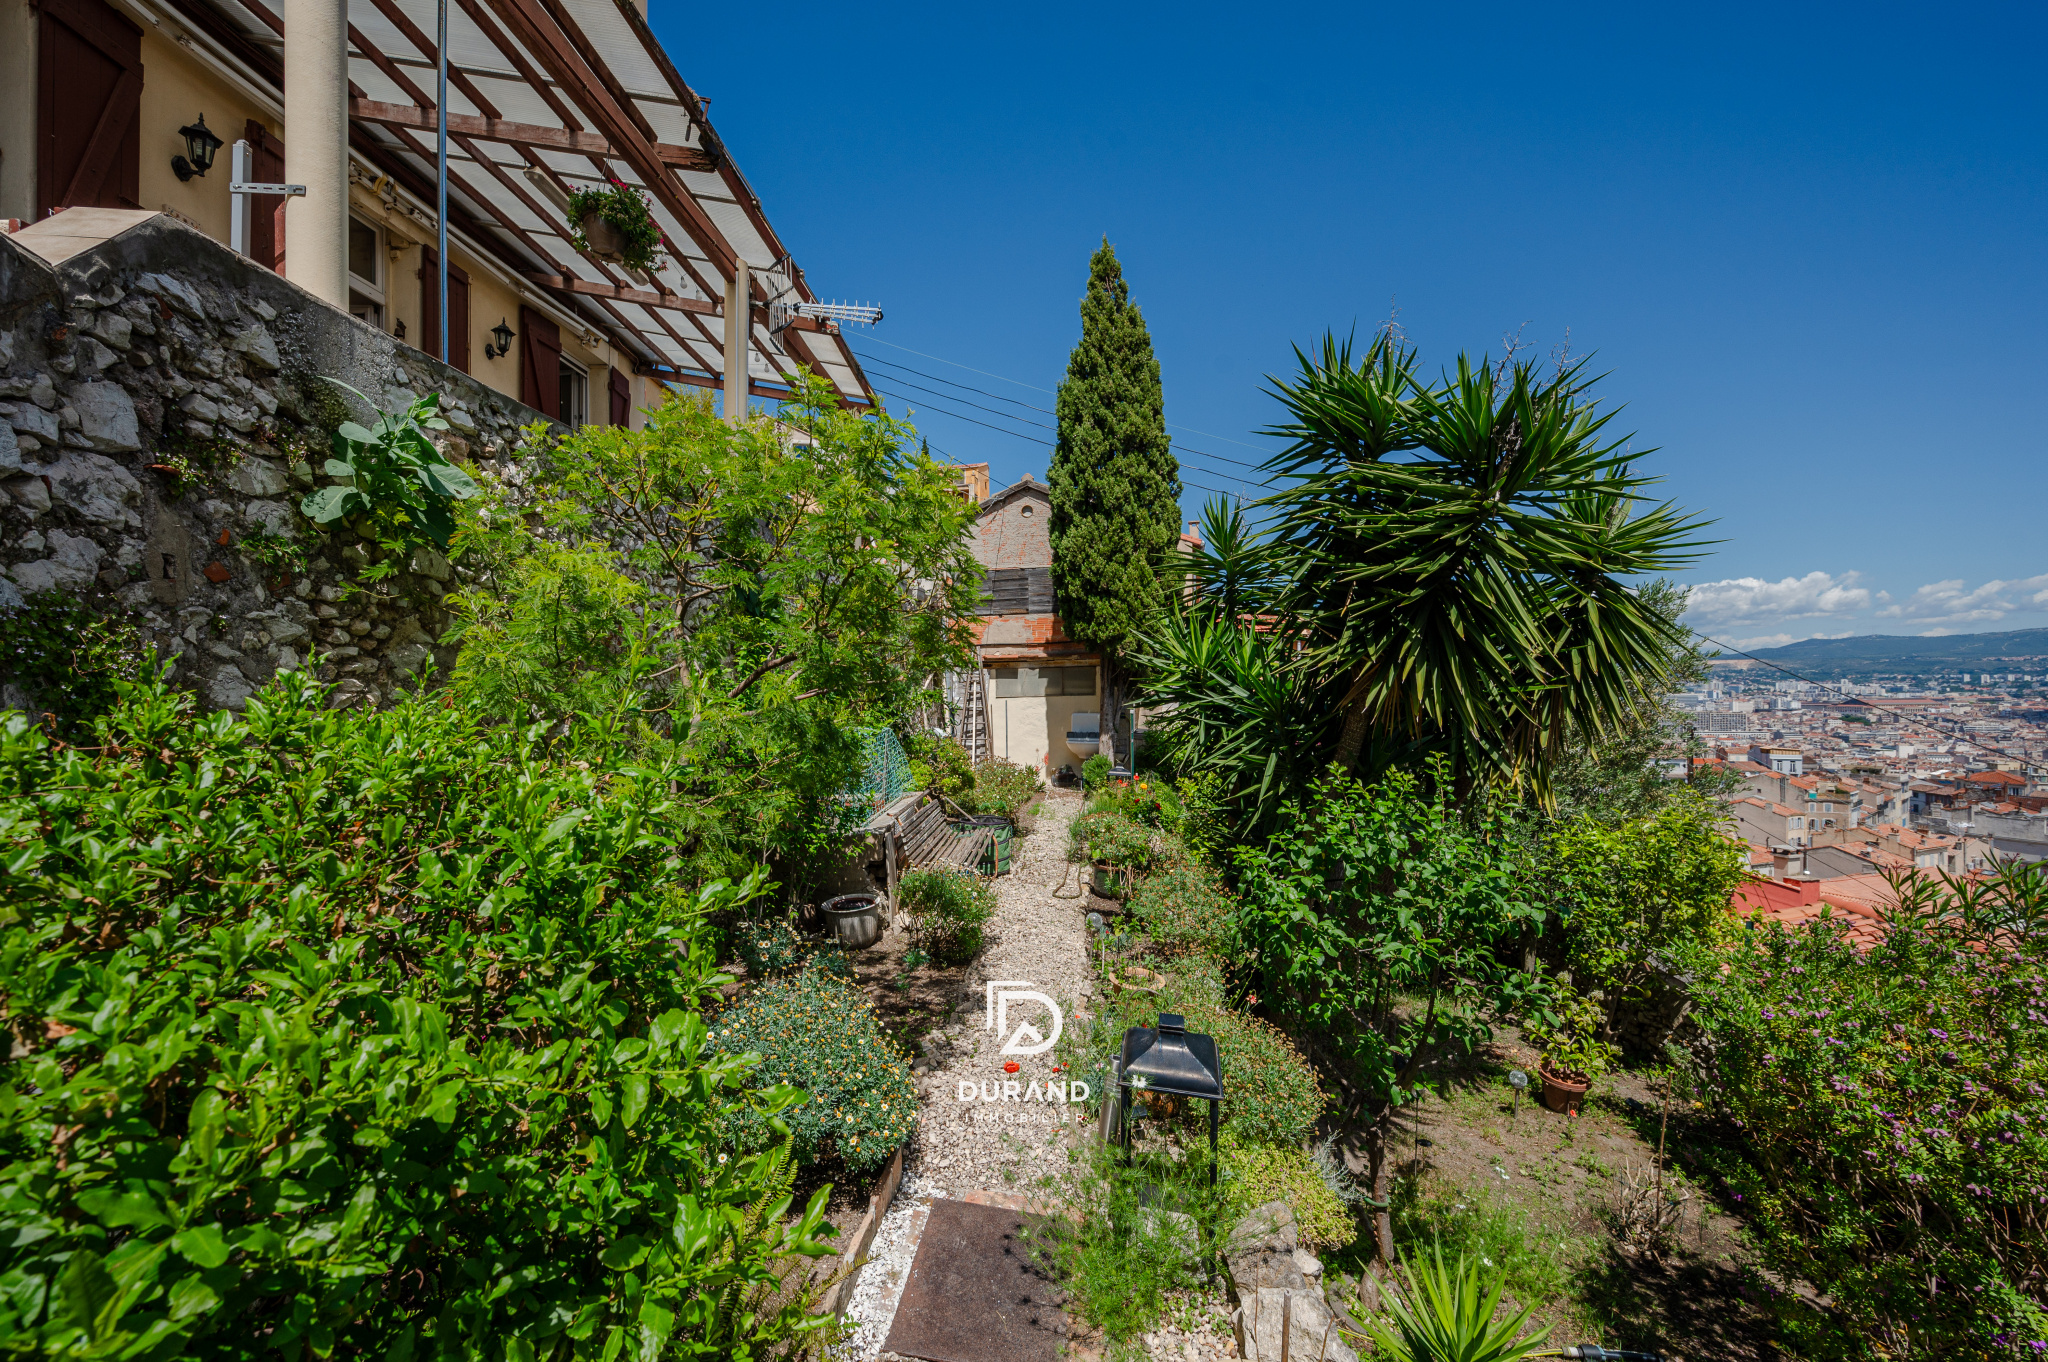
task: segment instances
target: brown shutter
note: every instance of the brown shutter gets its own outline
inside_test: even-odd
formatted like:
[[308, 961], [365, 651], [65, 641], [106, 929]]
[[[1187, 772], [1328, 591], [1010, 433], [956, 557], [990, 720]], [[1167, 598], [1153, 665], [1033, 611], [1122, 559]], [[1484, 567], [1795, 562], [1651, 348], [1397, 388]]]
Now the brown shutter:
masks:
[[522, 355], [520, 401], [556, 420], [561, 420], [560, 400], [561, 350], [558, 325], [529, 308], [521, 307]]
[[43, 0], [39, 25], [39, 65], [37, 217], [74, 206], [138, 208], [140, 99], [143, 82], [139, 27], [102, 0]]
[[[469, 347], [470, 325], [469, 281], [465, 270], [450, 262], [448, 287], [449, 309], [448, 364], [466, 374], [470, 371]], [[419, 348], [431, 356], [439, 358], [440, 344], [438, 316], [439, 298], [438, 255], [430, 246], [422, 249], [422, 264], [419, 274], [421, 289], [421, 331]]]
[[614, 426], [627, 426], [630, 422], [631, 398], [630, 381], [624, 372], [616, 366], [612, 366], [609, 371], [608, 387], [610, 400], [610, 424]]
[[[285, 242], [284, 216], [289, 199], [282, 195], [250, 196], [250, 258], [282, 276], [285, 272], [284, 246]], [[246, 122], [244, 136], [251, 146], [251, 181], [255, 183], [285, 183], [284, 143], [263, 124], [253, 119]]]

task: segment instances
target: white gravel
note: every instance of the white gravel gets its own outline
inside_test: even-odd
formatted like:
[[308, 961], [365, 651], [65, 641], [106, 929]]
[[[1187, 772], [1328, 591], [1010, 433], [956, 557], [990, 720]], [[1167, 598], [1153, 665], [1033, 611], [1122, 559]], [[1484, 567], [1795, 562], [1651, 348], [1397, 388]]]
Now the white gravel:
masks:
[[[1035, 831], [1020, 841], [1011, 874], [996, 881], [997, 903], [983, 954], [970, 969], [951, 1016], [927, 1041], [926, 1056], [917, 1062], [922, 1113], [906, 1159], [904, 1179], [883, 1220], [845, 1315], [855, 1334], [834, 1353], [845, 1362], [866, 1362], [877, 1357], [888, 1332], [932, 1197], [964, 1198], [975, 1192], [1033, 1194], [1041, 1181], [1066, 1169], [1069, 1133], [1080, 1119], [1095, 1112], [1101, 1093], [1094, 1091], [1085, 1107], [1021, 1100], [1032, 1088], [1069, 1078], [1054, 1072], [1054, 1053], [1016, 1058], [1020, 1071], [1006, 1075], [1000, 1040], [985, 1024], [986, 983], [994, 979], [1044, 992], [1058, 1001], [1068, 1025], [1090, 992], [1086, 915], [1089, 902], [1066, 858], [1069, 824], [1082, 808], [1079, 793], [1054, 790], [1043, 797]], [[1022, 1003], [1011, 1008], [1010, 1029], [1027, 1020], [1049, 1037], [1049, 1020], [1041, 1008]], [[1017, 1083], [1018, 1101], [982, 1101], [983, 1086], [1007, 1082]], [[962, 1084], [972, 1085], [976, 1100], [961, 1101]]]

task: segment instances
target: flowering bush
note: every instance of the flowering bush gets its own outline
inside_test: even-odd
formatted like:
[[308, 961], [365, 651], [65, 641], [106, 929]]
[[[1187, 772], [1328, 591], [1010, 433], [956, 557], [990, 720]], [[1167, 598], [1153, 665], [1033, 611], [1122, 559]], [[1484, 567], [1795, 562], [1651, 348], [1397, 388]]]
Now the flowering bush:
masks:
[[1171, 784], [1147, 775], [1132, 779], [1120, 779], [1108, 783], [1090, 798], [1089, 809], [1118, 812], [1150, 828], [1170, 832], [1179, 824], [1181, 809], [1180, 802]]
[[732, 935], [734, 950], [751, 977], [758, 979], [787, 972], [803, 962], [806, 954], [806, 942], [787, 918], [773, 917], [764, 919], [742, 918], [733, 926]]
[[981, 875], [959, 867], [941, 866], [905, 873], [899, 888], [903, 907], [911, 916], [912, 945], [942, 964], [965, 963], [981, 951], [984, 926], [993, 915], [995, 904], [994, 887]]
[[1073, 844], [1081, 859], [1112, 866], [1140, 875], [1150, 873], [1159, 858], [1159, 850], [1150, 829], [1114, 809], [1085, 813], [1072, 823]]
[[[1900, 914], [1881, 945], [1861, 956], [1825, 920], [1808, 932], [1756, 927], [1699, 988], [1703, 1095], [1745, 1135], [1740, 1147], [1721, 1149], [1717, 1171], [1745, 1209], [1751, 1231], [1774, 1269], [1811, 1282], [1832, 1298], [1842, 1320], [1795, 1320], [1813, 1356], [1883, 1354], [1918, 1357], [1993, 1343], [2048, 1351], [2048, 972], [2040, 937], [1974, 930], [1937, 901], [1923, 914]], [[1856, 1346], [1830, 1343], [1845, 1321], [1855, 1329]]]
[[1221, 959], [1229, 954], [1235, 935], [1235, 900], [1216, 875], [1205, 867], [1190, 863], [1171, 865], [1144, 880], [1127, 901], [1127, 908], [1155, 949], [1164, 955], [1205, 954]]
[[[852, 1171], [866, 1171], [885, 1162], [916, 1125], [917, 1095], [906, 1054], [886, 1035], [874, 1010], [858, 985], [815, 968], [805, 968], [792, 976], [771, 980], [748, 990], [710, 1021], [709, 1044], [715, 1052], [735, 1056], [752, 1053], [762, 1056], [753, 1079], [763, 1085], [786, 1083], [805, 1091], [809, 1099], [781, 1114], [793, 1134], [798, 1157], [808, 1163], [834, 1154]], [[768, 1120], [751, 1108], [735, 1107], [727, 1123], [727, 1133], [742, 1150], [765, 1148], [776, 1138]]]
[[958, 802], [970, 813], [1005, 816], [1015, 820], [1025, 812], [1044, 788], [1036, 772], [1005, 760], [997, 759], [977, 764], [973, 769], [973, 785]]

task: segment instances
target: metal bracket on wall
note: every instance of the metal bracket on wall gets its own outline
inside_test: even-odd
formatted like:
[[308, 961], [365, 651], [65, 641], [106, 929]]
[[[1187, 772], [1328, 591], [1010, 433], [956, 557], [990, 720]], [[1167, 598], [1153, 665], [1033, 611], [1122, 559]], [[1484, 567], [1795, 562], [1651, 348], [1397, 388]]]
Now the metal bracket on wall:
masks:
[[300, 184], [249, 183], [247, 177], [251, 171], [252, 149], [247, 140], [238, 140], [233, 147], [229, 191], [231, 199], [230, 245], [235, 251], [245, 256], [249, 254], [251, 222], [249, 207], [251, 197], [259, 195], [298, 197], [307, 195], [307, 186]]

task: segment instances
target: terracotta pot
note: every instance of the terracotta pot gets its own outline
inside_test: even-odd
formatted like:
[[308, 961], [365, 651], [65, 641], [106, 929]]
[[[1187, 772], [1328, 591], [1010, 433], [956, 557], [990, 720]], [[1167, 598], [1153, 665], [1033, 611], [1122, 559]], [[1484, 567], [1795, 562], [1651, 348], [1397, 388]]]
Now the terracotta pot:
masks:
[[585, 215], [581, 223], [583, 232], [593, 253], [608, 259], [618, 259], [622, 257], [625, 247], [625, 237], [622, 230], [593, 211]]
[[1543, 1101], [1545, 1106], [1554, 1111], [1562, 1113], [1578, 1112], [1582, 1107], [1584, 1098], [1590, 1086], [1590, 1078], [1574, 1078], [1555, 1074], [1546, 1068], [1538, 1068], [1543, 1084]]

